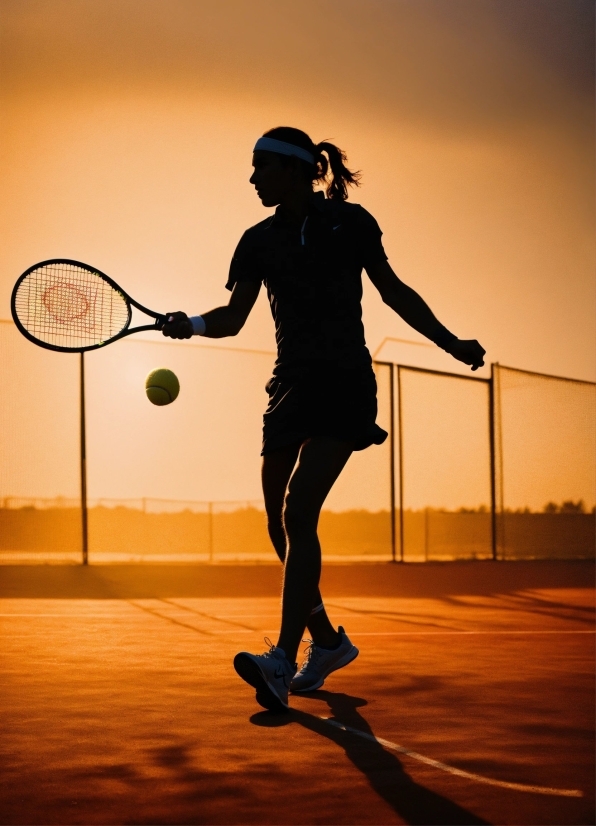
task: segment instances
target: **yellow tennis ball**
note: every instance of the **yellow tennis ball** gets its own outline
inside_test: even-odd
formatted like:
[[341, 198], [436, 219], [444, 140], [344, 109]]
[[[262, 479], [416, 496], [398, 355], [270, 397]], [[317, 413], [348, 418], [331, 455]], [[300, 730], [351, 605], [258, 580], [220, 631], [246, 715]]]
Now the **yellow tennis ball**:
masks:
[[155, 405], [161, 406], [169, 404], [175, 400], [179, 394], [180, 386], [177, 376], [170, 370], [166, 368], [157, 368], [150, 372], [147, 377], [145, 382], [146, 394], [151, 403]]

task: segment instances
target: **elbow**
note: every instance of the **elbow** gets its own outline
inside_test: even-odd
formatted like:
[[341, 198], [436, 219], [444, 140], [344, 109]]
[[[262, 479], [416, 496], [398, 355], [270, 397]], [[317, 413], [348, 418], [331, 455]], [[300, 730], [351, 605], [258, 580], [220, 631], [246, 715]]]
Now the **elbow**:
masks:
[[389, 289], [385, 290], [381, 293], [381, 297], [384, 304], [388, 306], [397, 313], [400, 314], [404, 306], [408, 304], [408, 301], [410, 289], [402, 283], [396, 285], [392, 285]]
[[397, 307], [399, 304], [399, 297], [395, 291], [388, 291], [381, 294], [381, 298], [384, 304], [391, 308], [393, 310], [397, 312]]

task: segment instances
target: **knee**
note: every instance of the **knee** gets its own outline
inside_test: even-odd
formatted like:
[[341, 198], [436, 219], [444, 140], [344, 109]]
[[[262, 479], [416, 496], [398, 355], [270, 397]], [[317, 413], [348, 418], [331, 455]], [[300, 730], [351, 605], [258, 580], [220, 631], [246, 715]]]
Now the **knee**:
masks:
[[316, 533], [318, 518], [318, 513], [311, 513], [310, 509], [303, 506], [298, 499], [289, 494], [287, 495], [284, 505], [283, 514], [283, 523], [286, 533], [289, 537]]
[[270, 536], [276, 536], [284, 533], [283, 511], [279, 511], [271, 512], [267, 512], [267, 526]]

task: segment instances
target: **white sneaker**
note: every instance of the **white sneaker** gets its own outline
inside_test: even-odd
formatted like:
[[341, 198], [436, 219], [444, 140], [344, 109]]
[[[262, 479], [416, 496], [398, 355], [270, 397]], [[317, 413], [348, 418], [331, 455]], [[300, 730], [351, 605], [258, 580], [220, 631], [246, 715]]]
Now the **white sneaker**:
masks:
[[306, 658], [290, 684], [290, 691], [294, 693], [300, 692], [313, 691], [321, 687], [329, 674], [343, 667], [355, 659], [360, 652], [351, 642], [345, 633], [343, 627], [339, 626], [338, 631], [341, 637], [341, 643], [337, 649], [330, 650], [319, 647], [309, 640], [310, 644], [306, 650]]
[[269, 651], [261, 655], [255, 655], [245, 652], [238, 653], [234, 659], [234, 667], [239, 676], [256, 689], [256, 701], [265, 708], [274, 711], [289, 711], [288, 696], [289, 687], [296, 670], [296, 665], [292, 666], [286, 658], [285, 653], [282, 649], [271, 644], [269, 639], [265, 638], [266, 643], [270, 645]]

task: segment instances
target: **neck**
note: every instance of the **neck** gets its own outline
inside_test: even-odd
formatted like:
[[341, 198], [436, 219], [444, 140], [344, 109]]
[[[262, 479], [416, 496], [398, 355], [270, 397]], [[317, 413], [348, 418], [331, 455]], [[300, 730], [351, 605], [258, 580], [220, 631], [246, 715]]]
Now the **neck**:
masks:
[[308, 188], [296, 190], [289, 193], [281, 200], [279, 205], [282, 212], [285, 217], [294, 222], [301, 223], [307, 215], [308, 211], [310, 198], [312, 197], [312, 189]]

